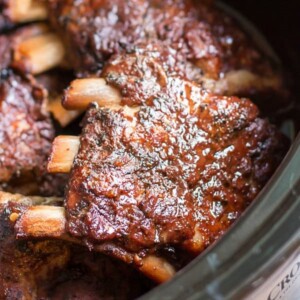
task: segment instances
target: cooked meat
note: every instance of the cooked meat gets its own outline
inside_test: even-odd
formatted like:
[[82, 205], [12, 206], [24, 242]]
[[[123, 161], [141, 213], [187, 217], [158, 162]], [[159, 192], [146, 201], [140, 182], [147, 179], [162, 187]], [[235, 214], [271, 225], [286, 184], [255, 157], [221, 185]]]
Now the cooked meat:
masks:
[[45, 199], [36, 197], [32, 199], [19, 195], [11, 195], [0, 192], [0, 299], [15, 299], [30, 300], [51, 299], [55, 300], [64, 299], [133, 299], [145, 292], [153, 285], [135, 271], [120, 263], [98, 254], [90, 253], [89, 251], [65, 242], [49, 240], [43, 241], [16, 241], [9, 218], [11, 211], [21, 210], [30, 204], [55, 204], [56, 199]]
[[118, 88], [123, 96], [122, 104], [130, 107], [123, 110], [114, 110], [99, 108], [94, 104], [89, 110], [83, 123], [83, 132], [80, 139], [80, 149], [73, 165], [66, 202], [68, 229], [72, 236], [83, 239], [89, 247], [109, 243], [108, 254], [114, 255], [118, 252], [136, 259], [136, 254], [142, 257], [148, 252], [152, 252], [167, 245], [176, 245], [194, 253], [199, 253], [222, 235], [252, 201], [276, 169], [288, 147], [288, 141], [266, 120], [259, 118], [259, 111], [253, 103], [246, 99], [218, 96], [207, 93], [197, 86], [177, 77], [166, 76], [159, 64], [151, 57], [131, 54], [121, 56], [105, 69], [104, 74], [107, 80]]
[[47, 159], [51, 150], [51, 143], [54, 137], [54, 130], [52, 122], [46, 109], [46, 91], [32, 79], [29, 79], [16, 74], [11, 69], [5, 69], [2, 74], [0, 85], [0, 190], [19, 192], [26, 194], [40, 194], [46, 196], [55, 195], [59, 196], [63, 195], [67, 180], [67, 176], [46, 174], [46, 169]]
[[[260, 116], [258, 109], [249, 99], [231, 96], [253, 95], [261, 100], [271, 96], [282, 104], [286, 101], [284, 84], [280, 71], [259, 51], [250, 38], [226, 15], [210, 1], [177, 0], [173, 1], [141, 0], [120, 1], [94, 0], [73, 1], [69, 0], [48, 0], [52, 24], [63, 37], [74, 69], [78, 76], [94, 77], [92, 82], [105, 82], [112, 98], [91, 105], [84, 119], [79, 151], [73, 161], [79, 140], [75, 138], [73, 147], [66, 145], [64, 170], [71, 170], [64, 208], [30, 204], [4, 203], [0, 217], [0, 288], [11, 298], [52, 298], [56, 299], [75, 298], [103, 299], [119, 297], [115, 290], [127, 288], [123, 298], [139, 295], [142, 289], [132, 283], [137, 276], [119, 262], [111, 261], [60, 241], [46, 240], [50, 238], [59, 238], [86, 246], [132, 264], [142, 272], [159, 283], [170, 279], [176, 271], [218, 239], [250, 204], [271, 176], [288, 149], [289, 141], [273, 126]], [[0, 180], [13, 189], [16, 184], [37, 181], [39, 193], [54, 194], [58, 180], [46, 179], [44, 166], [54, 133], [49, 116], [45, 109], [46, 91], [27, 73], [38, 74], [62, 64], [65, 51], [61, 40], [51, 32], [45, 37], [43, 29], [37, 32], [37, 41], [33, 31], [28, 42], [17, 43], [24, 35], [13, 35], [3, 41], [0, 50], [4, 58], [1, 63], [0, 104]], [[0, 5], [6, 5], [0, 18], [13, 21], [5, 1], [0, 1]], [[11, 227], [14, 222], [16, 238], [30, 238], [23, 243], [13, 240]], [[53, 280], [56, 269], [65, 270], [65, 274]], [[41, 242], [31, 241], [33, 237], [46, 239]], [[72, 97], [63, 101], [72, 107]], [[102, 87], [91, 92], [95, 97]], [[83, 108], [88, 101], [74, 108]], [[25, 22], [21, 17], [16, 22]]]
[[[46, 108], [47, 100], [47, 91], [30, 76], [20, 75], [20, 72], [14, 71], [13, 52], [20, 42], [48, 30], [44, 25], [32, 25], [17, 30], [9, 35], [0, 35], [0, 135], [0, 190], [4, 190], [26, 194], [40, 194], [45, 196], [56, 195], [63, 195], [67, 179], [66, 176], [46, 174], [46, 165], [48, 156], [50, 152], [51, 144], [54, 137], [54, 130], [53, 125]], [[17, 68], [22, 69], [21, 64]]]
[[79, 247], [72, 247], [70, 260], [68, 265], [48, 286], [45, 294], [45, 298], [55, 300], [75, 299], [96, 300], [116, 299], [121, 300], [126, 299], [130, 300], [136, 298], [149, 290], [154, 285], [138, 273], [124, 264], [97, 253], [90, 252]]
[[[11, 212], [11, 208], [22, 210], [24, 205], [43, 203], [44, 199], [36, 197], [33, 201], [20, 195], [11, 195], [0, 192], [0, 299], [7, 299], [18, 300], [16, 299], [28, 300], [41, 299], [36, 297], [41, 285], [47, 283], [48, 280], [53, 277], [58, 270], [63, 268], [67, 263], [69, 259], [69, 246], [65, 243], [57, 241], [16, 241], [9, 217]], [[11, 199], [14, 203], [6, 201]], [[49, 204], [49, 201], [44, 202]], [[55, 199], [50, 201], [57, 201]]]
[[50, 152], [51, 142], [54, 136], [53, 128], [49, 117], [45, 109], [45, 91], [33, 80], [26, 79], [9, 71], [8, 77], [2, 79], [0, 83], [0, 147], [1, 151], [0, 168], [0, 181], [9, 182], [13, 177], [28, 176], [35, 176], [39, 177], [44, 171], [44, 165]]
[[3, 35], [0, 35], [0, 53], [1, 57], [0, 64], [0, 75], [3, 76], [4, 76], [4, 70], [6, 70], [11, 61], [11, 52], [10, 50], [11, 46], [11, 42], [9, 38]]
[[[157, 47], [164, 50], [165, 64], [170, 65], [171, 72], [177, 72], [190, 80], [194, 80], [213, 92], [224, 95], [248, 95], [275, 94], [280, 98], [284, 96], [281, 76], [271, 65], [266, 57], [256, 49], [249, 37], [239, 29], [233, 20], [218, 9], [209, 1], [197, 1], [187, 0], [165, 1], [150, 0], [110, 1], [90, 0], [80, 1], [75, 6], [73, 1], [69, 0], [58, 1], [52, 0], [50, 4], [50, 13], [53, 24], [61, 33], [69, 51], [73, 67], [80, 73], [93, 73], [101, 71], [106, 61], [114, 54], [132, 50], [140, 43], [148, 45], [154, 51]], [[163, 55], [160, 49], [158, 55]]]

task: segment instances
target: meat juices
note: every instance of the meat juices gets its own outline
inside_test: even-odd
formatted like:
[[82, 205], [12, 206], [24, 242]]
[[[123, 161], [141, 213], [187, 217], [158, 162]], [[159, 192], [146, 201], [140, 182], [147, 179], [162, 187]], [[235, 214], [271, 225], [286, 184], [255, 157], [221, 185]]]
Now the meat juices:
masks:
[[259, 118], [259, 111], [253, 103], [246, 99], [213, 95], [204, 91], [199, 87], [178, 77], [166, 76], [156, 60], [147, 56], [129, 54], [117, 56], [106, 67], [103, 73], [108, 82], [118, 88], [122, 97], [122, 105], [128, 105], [127, 109], [113, 110], [98, 107], [94, 104], [88, 111], [83, 123], [83, 130], [80, 140], [80, 148], [72, 169], [66, 201], [68, 228], [71, 235], [81, 238], [90, 247], [102, 245], [103, 251], [127, 261], [152, 253], [169, 245], [180, 247], [194, 254], [199, 253], [223, 234], [255, 197], [270, 177], [280, 162], [288, 147], [288, 141], [266, 120]]

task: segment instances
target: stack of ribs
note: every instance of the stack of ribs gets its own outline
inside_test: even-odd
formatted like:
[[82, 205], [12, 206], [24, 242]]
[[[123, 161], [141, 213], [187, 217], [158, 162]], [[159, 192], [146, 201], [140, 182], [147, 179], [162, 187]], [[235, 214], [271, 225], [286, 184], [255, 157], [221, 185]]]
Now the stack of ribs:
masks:
[[[49, 97], [63, 91], [62, 87], [57, 84], [50, 85], [49, 82], [56, 82], [58, 73], [43, 73], [58, 64], [62, 58], [64, 51], [56, 35], [52, 34], [48, 24], [35, 24], [14, 30], [12, 33], [0, 35], [0, 115], [0, 188], [9, 191], [15, 190], [27, 194], [39, 192], [45, 195], [63, 194], [64, 184], [60, 184], [61, 176], [49, 176], [46, 172], [46, 165], [55, 133], [54, 127], [50, 115], [51, 107], [55, 106], [53, 112], [59, 116], [63, 110], [57, 106], [58, 100], [53, 100]], [[59, 117], [62, 122], [70, 120], [70, 114], [65, 114], [63, 118]], [[44, 59], [43, 55], [48, 57], [48, 61]], [[52, 52], [53, 58], [49, 57]]]
[[[110, 276], [119, 282], [120, 278], [115, 273], [114, 268], [135, 272], [123, 264], [130, 265], [157, 283], [162, 283], [173, 277], [176, 272], [220, 238], [240, 216], [268, 181], [288, 150], [289, 140], [261, 114], [258, 105], [264, 110], [272, 98], [272, 110], [288, 103], [287, 92], [281, 72], [236, 24], [210, 1], [177, 0], [173, 1], [144, 0], [116, 1], [87, 0], [76, 3], [70, 0], [50, 0], [40, 4], [47, 13], [51, 25], [32, 25], [39, 33], [30, 32], [30, 37], [14, 33], [14, 38], [3, 37], [1, 71], [4, 81], [1, 85], [1, 96], [4, 127], [0, 134], [6, 137], [0, 159], [0, 180], [6, 182], [18, 174], [30, 172], [34, 178], [45, 170], [39, 171], [49, 155], [48, 170], [49, 176], [66, 173], [69, 178], [64, 199], [24, 196], [2, 193], [2, 245], [0, 259], [8, 270], [15, 254], [6, 253], [6, 246], [14, 248], [20, 260], [37, 265], [41, 257], [33, 251], [30, 258], [19, 253], [18, 244], [47, 253], [46, 273], [24, 281], [21, 277], [12, 285], [26, 294], [26, 285], [30, 285], [36, 292], [35, 300], [46, 294], [52, 299], [64, 299], [64, 289], [69, 296], [73, 285], [83, 286], [77, 293], [87, 293], [86, 277], [63, 283], [53, 279], [53, 270], [58, 268], [68, 274], [66, 253], [76, 253], [74, 260], [86, 258], [101, 255], [96, 269], [112, 269], [112, 272], [96, 272], [93, 268], [87, 273], [100, 278]], [[76, 76], [59, 100], [61, 92], [56, 93], [52, 105], [46, 103], [44, 90], [33, 76], [59, 66], [72, 70]], [[49, 146], [54, 134], [47, 110], [54, 112], [64, 126], [85, 111], [80, 136], [62, 135], [55, 138], [50, 155]], [[11, 11], [13, 0], [0, 2], [5, 9], [0, 20], [7, 27], [25, 22], [16, 12]], [[113, 289], [102, 293], [97, 285], [92, 284], [100, 300], [112, 297]], [[36, 286], [44, 286], [52, 280], [52, 296], [46, 289], [40, 290]], [[0, 269], [0, 286], [10, 285], [10, 279], [5, 281]], [[136, 273], [122, 282], [129, 287]], [[4, 49], [14, 49], [11, 58]], [[57, 108], [60, 102], [69, 112]], [[135, 297], [128, 291], [124, 298]], [[41, 19], [47, 18], [46, 14], [41, 14]], [[36, 1], [28, 1], [32, 7]]]
[[45, 174], [45, 164], [51, 148], [51, 143], [54, 137], [54, 129], [46, 109], [46, 101], [47, 95], [45, 89], [30, 74], [26, 75], [11, 68], [13, 58], [11, 50], [23, 40], [26, 40], [29, 36], [37, 34], [40, 28], [38, 27], [30, 27], [25, 30], [21, 29], [14, 34], [0, 36], [1, 73], [0, 92], [0, 138], [1, 152], [0, 165], [0, 181], [4, 189], [16, 181], [19, 188], [26, 185], [26, 190], [33, 190], [28, 184], [37, 180], [39, 181]]

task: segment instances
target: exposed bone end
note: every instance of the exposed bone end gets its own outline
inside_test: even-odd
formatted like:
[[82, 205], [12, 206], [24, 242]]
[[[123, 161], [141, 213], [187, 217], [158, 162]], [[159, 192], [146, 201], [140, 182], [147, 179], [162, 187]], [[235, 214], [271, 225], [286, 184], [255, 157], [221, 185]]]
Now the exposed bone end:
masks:
[[141, 265], [138, 267], [141, 272], [153, 280], [158, 283], [163, 283], [169, 280], [175, 275], [176, 271], [173, 266], [164, 259], [153, 255], [151, 255], [142, 259]]
[[37, 0], [11, 0], [11, 19], [13, 22], [20, 23], [24, 23], [33, 21], [37, 21], [46, 20], [48, 15], [47, 9], [45, 5], [41, 1]]
[[[65, 227], [66, 223], [65, 212], [64, 208], [60, 207], [42, 206], [33, 206], [28, 208], [25, 212], [20, 215], [15, 224], [15, 228], [16, 236], [20, 238], [25, 237], [40, 238], [49, 237], [58, 238], [62, 237], [65, 233]], [[15, 220], [15, 216], [10, 216]]]
[[121, 96], [118, 90], [108, 85], [104, 79], [100, 78], [88, 78], [86, 79], [78, 79], [73, 81], [70, 86], [66, 91], [65, 96], [63, 100], [63, 105], [66, 109], [77, 110], [83, 110], [87, 108], [90, 103], [95, 102], [99, 104], [99, 106], [107, 108], [116, 107], [120, 108], [121, 102]]
[[200, 233], [199, 229], [196, 228], [195, 233], [192, 239], [185, 242], [184, 244], [184, 248], [191, 253], [195, 255], [198, 255], [205, 247], [205, 246], [202, 234]]
[[14, 54], [14, 61], [16, 65], [24, 66], [30, 72], [34, 74], [38, 74], [44, 72], [57, 66], [62, 62], [65, 54], [65, 50], [62, 42], [56, 34], [52, 33], [46, 33], [42, 35], [35, 36], [20, 43], [16, 48]]
[[25, 15], [27, 11], [28, 12], [31, 5], [32, 0], [10, 0], [9, 2], [10, 12], [11, 10], [11, 15], [12, 19], [14, 19], [19, 15]]
[[280, 77], [276, 75], [270, 76], [260, 76], [251, 72], [247, 70], [237, 70], [228, 72], [223, 78], [216, 80], [208, 79], [204, 79], [203, 87], [208, 90], [214, 93], [218, 94], [231, 96], [234, 95], [238, 95], [245, 92], [253, 90], [261, 91], [270, 89], [279, 90], [282, 85]]
[[48, 110], [52, 113], [54, 117], [59, 123], [62, 127], [66, 127], [68, 125], [73, 121], [83, 112], [80, 111], [72, 110], [67, 110], [62, 106], [61, 101], [61, 97], [56, 97], [58, 98], [52, 99], [50, 100], [48, 106]]
[[78, 137], [74, 136], [58, 136], [53, 143], [52, 152], [48, 164], [47, 168], [49, 173], [70, 173], [73, 163], [78, 151], [80, 145], [80, 141]]

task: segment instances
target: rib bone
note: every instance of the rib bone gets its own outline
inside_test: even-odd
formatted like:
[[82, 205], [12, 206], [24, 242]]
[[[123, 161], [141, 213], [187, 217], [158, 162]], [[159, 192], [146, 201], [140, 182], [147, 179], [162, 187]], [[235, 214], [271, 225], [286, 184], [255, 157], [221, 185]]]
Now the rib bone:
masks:
[[63, 102], [63, 106], [67, 109], [75, 110], [78, 109], [86, 109], [91, 102], [97, 102], [101, 107], [112, 108], [112, 109], [117, 108], [117, 109], [121, 108], [121, 96], [118, 90], [110, 86], [106, 83], [104, 79], [100, 78], [89, 78], [87, 79], [78, 79], [73, 81], [70, 86], [67, 90]]
[[50, 99], [48, 106], [48, 110], [52, 113], [55, 119], [59, 122], [62, 127], [65, 127], [78, 117], [82, 112], [81, 111], [73, 110], [69, 110], [69, 111], [64, 108], [61, 103], [61, 97], [58, 97], [54, 99]]
[[15, 50], [14, 54], [14, 58], [15, 64], [25, 65], [26, 69], [34, 74], [38, 74], [48, 70], [57, 66], [61, 63], [63, 59], [65, 54], [65, 50], [62, 42], [56, 34], [52, 33], [46, 33], [42, 35], [35, 36], [20, 43]]
[[163, 258], [152, 255], [145, 257], [142, 261], [142, 263], [139, 269], [142, 273], [156, 282], [161, 283], [165, 282], [169, 280], [174, 276], [176, 272], [173, 266], [164, 259]]
[[52, 151], [48, 164], [47, 168], [49, 173], [69, 173], [71, 169], [74, 160], [79, 148], [80, 142], [78, 137], [74, 136], [59, 136], [54, 139]]
[[24, 15], [28, 12], [31, 5], [32, 0], [10, 0], [10, 9], [13, 21], [14, 20], [19, 17], [17, 16]]
[[[26, 237], [41, 238], [46, 237], [61, 238], [65, 233], [65, 227], [66, 221], [64, 208], [60, 207], [42, 206], [31, 206], [23, 213], [22, 213], [15, 226], [16, 232], [17, 237]], [[15, 219], [15, 216], [12, 218]]]
[[36, 21], [46, 20], [47, 18], [47, 10], [44, 4], [37, 0], [36, 1], [32, 0], [10, 0], [11, 12], [11, 18], [13, 22], [19, 23], [23, 23], [27, 22]]
[[213, 90], [216, 94], [234, 95], [239, 93], [242, 91], [248, 91], [254, 88], [258, 91], [261, 91], [266, 89], [275, 90], [281, 88], [281, 81], [280, 77], [276, 76], [270, 76], [268, 77], [264, 76], [260, 76], [247, 70], [239, 70], [235, 71], [231, 71], [225, 74], [224, 78], [216, 80], [204, 79], [203, 87], [208, 90]]

